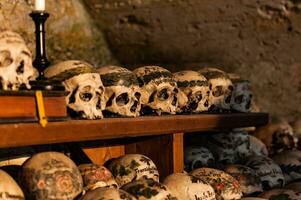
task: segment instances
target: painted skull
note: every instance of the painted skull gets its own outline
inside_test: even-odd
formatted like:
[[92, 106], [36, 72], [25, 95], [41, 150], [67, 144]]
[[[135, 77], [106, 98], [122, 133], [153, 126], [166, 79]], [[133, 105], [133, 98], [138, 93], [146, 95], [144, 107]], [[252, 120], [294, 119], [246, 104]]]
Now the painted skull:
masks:
[[198, 199], [207, 200], [214, 200], [216, 199], [215, 194], [215, 192], [212, 186], [208, 183], [204, 181], [203, 180], [191, 175], [182, 173], [177, 173], [171, 175], [166, 178], [165, 177], [164, 183], [171, 192], [180, 200], [194, 200]]
[[215, 165], [215, 159], [213, 155], [207, 148], [199, 146], [188, 146], [184, 148], [186, 149], [185, 150], [184, 158], [185, 168], [188, 172], [189, 171], [199, 168], [204, 167], [214, 167]]
[[[175, 81], [176, 79], [178, 87], [180, 91], [180, 92], [184, 93], [185, 96], [183, 100], [181, 100], [179, 95], [179, 102], [178, 108], [180, 113], [184, 112], [185, 113], [198, 113], [203, 112], [208, 110], [210, 106], [208, 101], [210, 91], [209, 88], [209, 84], [207, 80], [204, 76], [197, 72], [193, 71], [179, 71], [181, 72], [174, 73]], [[184, 102], [184, 104], [179, 103]]]
[[215, 111], [226, 111], [230, 110], [232, 92], [233, 90], [233, 86], [232, 82], [227, 74], [221, 70], [214, 68], [204, 68], [198, 71], [208, 80], [209, 84], [210, 93], [209, 96], [209, 104], [211, 105], [210, 110]]
[[21, 189], [14, 179], [4, 171], [0, 169], [0, 200], [25, 200], [24, 194], [23, 193]]
[[134, 196], [139, 200], [147, 200], [145, 199], [152, 200], [181, 200], [177, 198], [176, 198], [174, 194], [164, 185], [151, 179], [141, 179], [128, 183], [121, 188]]
[[140, 100], [141, 94], [139, 91], [138, 81], [134, 73], [124, 68], [115, 66], [108, 66], [102, 67], [97, 69], [97, 71], [101, 76], [102, 81], [105, 87], [105, 94], [104, 98], [106, 103], [105, 111], [106, 115], [111, 116], [113, 115], [129, 117], [135, 117], [139, 116], [141, 107]]
[[125, 155], [120, 157], [114, 160], [110, 164], [108, 168], [112, 173], [115, 178], [115, 179], [120, 187], [132, 181], [141, 179], [145, 178], [152, 179], [156, 181], [159, 181], [159, 174], [157, 168], [151, 159], [143, 155], [137, 154], [127, 154]]
[[220, 170], [215, 169], [211, 168], [198, 168], [200, 169], [193, 170], [190, 174], [207, 182], [211, 185], [212, 185], [215, 190], [217, 200], [232, 200], [241, 199], [242, 195], [242, 192], [238, 181], [230, 175]]
[[52, 80], [62, 81], [66, 89], [69, 93], [66, 98], [66, 102], [68, 107], [69, 112], [72, 117], [77, 117], [87, 119], [92, 119], [103, 118], [102, 111], [105, 107], [104, 96], [104, 87], [100, 78], [100, 74], [96, 73], [94, 67], [87, 63], [82, 61], [72, 60], [68, 61], [65, 61], [49, 67], [45, 71], [45, 76]]
[[268, 156], [268, 151], [266, 146], [262, 141], [255, 137], [251, 135], [249, 135], [250, 145], [250, 154], [253, 155], [264, 156]]
[[175, 114], [178, 104], [178, 100], [177, 98], [179, 90], [171, 72], [161, 67], [157, 66], [144, 66], [146, 67], [141, 67], [133, 71], [137, 76], [141, 90], [141, 94], [142, 114], [149, 114], [154, 113], [160, 115], [164, 113]]
[[273, 199], [277, 200], [278, 199], [298, 200], [300, 200], [301, 198], [301, 194], [296, 192], [292, 190], [284, 189], [272, 189], [274, 190], [267, 191], [261, 194], [260, 197], [272, 200]]
[[136, 198], [128, 193], [122, 190], [114, 188], [97, 188], [97, 189], [87, 192], [85, 195], [80, 198], [80, 200], [136, 200]]
[[263, 189], [265, 190], [270, 189], [276, 187], [283, 187], [285, 183], [285, 181], [283, 173], [280, 167], [271, 159], [267, 157], [263, 156], [250, 156], [245, 165], [253, 169], [259, 176], [261, 180]]
[[230, 165], [226, 167], [224, 171], [234, 177], [240, 184], [242, 191], [245, 195], [249, 195], [256, 192], [263, 192], [263, 191], [260, 178], [253, 169], [250, 168], [246, 166], [240, 165]]
[[23, 83], [26, 87], [26, 88], [30, 89], [29, 81], [37, 78], [38, 74], [37, 70], [32, 66], [32, 55], [25, 42], [21, 36], [17, 33], [10, 31], [4, 31], [0, 33], [0, 82], [3, 90], [18, 90]]
[[81, 175], [78, 169], [71, 159], [61, 153], [55, 152], [45, 152], [36, 154], [24, 163], [22, 171], [22, 183], [26, 193], [29, 199], [44, 200], [46, 199], [51, 200], [64, 199], [66, 200], [73, 199], [82, 192], [83, 187], [83, 183]]
[[119, 187], [113, 176], [109, 170], [103, 166], [99, 166], [98, 164], [81, 164], [83, 165], [79, 165], [78, 167], [82, 176], [85, 189], [86, 190], [93, 190], [100, 187], [112, 187], [117, 188]]

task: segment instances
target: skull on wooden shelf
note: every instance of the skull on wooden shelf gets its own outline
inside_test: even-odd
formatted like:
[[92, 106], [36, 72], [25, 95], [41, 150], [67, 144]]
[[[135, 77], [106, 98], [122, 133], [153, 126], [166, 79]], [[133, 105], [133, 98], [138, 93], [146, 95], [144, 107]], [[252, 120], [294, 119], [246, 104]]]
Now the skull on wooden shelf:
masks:
[[260, 193], [260, 197], [268, 199], [283, 199], [296, 200], [300, 200], [301, 198], [301, 194], [292, 190], [286, 189], [273, 189], [268, 191], [267, 191], [261, 194]]
[[185, 168], [188, 172], [189, 171], [199, 168], [204, 167], [215, 167], [215, 159], [213, 155], [207, 148], [200, 146], [188, 146], [186, 147], [185, 148], [184, 158]]
[[141, 90], [141, 94], [142, 114], [149, 114], [154, 113], [160, 115], [164, 113], [175, 114], [178, 104], [178, 98], [177, 98], [179, 90], [171, 72], [161, 67], [157, 66], [144, 66], [146, 67], [141, 67], [133, 71], [137, 76]]
[[200, 169], [193, 170], [191, 173], [192, 175], [205, 181], [212, 185], [215, 190], [216, 194], [216, 199], [219, 200], [232, 200], [241, 199], [242, 195], [242, 191], [239, 183], [235, 178], [228, 174], [220, 170], [215, 169], [211, 168], [198, 168]]
[[24, 163], [22, 171], [22, 184], [29, 199], [43, 200], [48, 199], [73, 199], [82, 192], [83, 187], [83, 183], [81, 175], [77, 167], [70, 158], [61, 153], [55, 152], [45, 152], [36, 154]]
[[32, 55], [25, 42], [21, 36], [17, 33], [10, 31], [4, 31], [0, 33], [0, 82], [3, 90], [18, 90], [23, 83], [29, 90], [31, 87], [28, 81], [37, 79], [38, 74], [37, 70], [32, 66]]
[[145, 199], [152, 200], [179, 200], [181, 199], [176, 198], [174, 194], [164, 185], [151, 179], [141, 179], [128, 183], [121, 188], [134, 196], [139, 200], [147, 200]]
[[206, 182], [201, 179], [191, 175], [183, 173], [177, 173], [175, 174], [169, 175], [166, 179], [165, 177], [164, 183], [173, 194], [176, 197], [180, 200], [193, 200], [197, 199], [208, 200], [214, 200], [216, 199], [215, 194], [215, 192], [213, 188], [210, 184]]
[[17, 200], [15, 199], [21, 200], [25, 200], [25, 198], [23, 192], [19, 186], [11, 176], [9, 175], [4, 171], [0, 169], [0, 200]]
[[97, 189], [87, 192], [85, 195], [80, 198], [80, 200], [136, 200], [136, 198], [130, 194], [122, 190], [114, 188], [97, 188]]
[[78, 167], [82, 176], [85, 189], [86, 190], [93, 190], [100, 187], [112, 187], [117, 188], [119, 187], [113, 176], [109, 170], [103, 166], [99, 166], [98, 164], [82, 164], [78, 166]]
[[233, 86], [232, 82], [227, 74], [221, 70], [214, 68], [204, 68], [198, 71], [203, 75], [204, 76], [205, 76], [209, 83], [210, 94], [209, 95], [209, 104], [211, 105], [210, 110], [217, 111], [226, 111], [230, 110], [232, 92], [233, 90]]
[[243, 165], [230, 165], [226, 167], [224, 171], [232, 176], [237, 180], [239, 181], [241, 188], [242, 192], [246, 195], [249, 195], [256, 192], [263, 192], [262, 186], [260, 178], [253, 169]]
[[210, 107], [209, 102], [209, 95], [210, 91], [209, 88], [209, 84], [207, 80], [204, 76], [197, 72], [193, 71], [179, 71], [181, 72], [174, 73], [175, 81], [176, 79], [177, 83], [179, 89], [184, 95], [183, 99], [181, 99], [183, 95], [179, 95], [179, 99], [178, 112], [183, 113], [198, 113], [206, 111], [208, 111], [209, 107]]
[[270, 189], [276, 187], [283, 187], [285, 183], [285, 181], [283, 173], [280, 167], [273, 160], [268, 157], [262, 156], [250, 156], [245, 165], [253, 169], [259, 176], [261, 180], [263, 189], [265, 190]]
[[75, 117], [78, 117], [86, 119], [92, 119], [103, 118], [102, 111], [105, 107], [104, 96], [104, 87], [100, 78], [100, 74], [96, 73], [94, 67], [87, 63], [82, 61], [72, 60], [64, 61], [49, 67], [45, 71], [45, 76], [53, 80], [62, 81], [66, 89], [69, 93], [66, 98], [67, 105], [71, 115]]
[[159, 174], [156, 166], [152, 160], [147, 157], [143, 155], [137, 154], [127, 154], [125, 155], [120, 157], [116, 159], [111, 162], [108, 168], [112, 173], [115, 178], [116, 181], [120, 187], [127, 183], [131, 182], [132, 181], [145, 178], [152, 179], [156, 181], [159, 181]]
[[140, 101], [141, 93], [139, 92], [139, 88], [138, 81], [134, 73], [124, 68], [116, 66], [106, 66], [97, 69], [97, 71], [101, 76], [102, 81], [105, 87], [105, 94], [104, 99], [106, 103], [105, 109], [105, 113], [108, 113], [109, 116], [114, 115], [130, 117], [135, 117], [139, 116], [141, 107]]
[[251, 135], [249, 135], [250, 145], [250, 154], [253, 155], [264, 156], [268, 156], [268, 151], [266, 146], [262, 141], [255, 137]]

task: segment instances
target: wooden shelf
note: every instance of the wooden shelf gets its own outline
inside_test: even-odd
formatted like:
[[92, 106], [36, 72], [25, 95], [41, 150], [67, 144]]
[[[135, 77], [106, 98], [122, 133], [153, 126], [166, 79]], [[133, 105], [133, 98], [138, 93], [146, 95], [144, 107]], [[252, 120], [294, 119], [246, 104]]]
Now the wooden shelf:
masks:
[[188, 115], [180, 115], [155, 117], [123, 118], [114, 118], [98, 120], [73, 120], [62, 122], [49, 122], [46, 128], [42, 128], [39, 124], [35, 123], [4, 124], [0, 125], [0, 148], [27, 146], [31, 145], [86, 141], [112, 139], [131, 137], [162, 135], [177, 133], [182, 133], [204, 131], [220, 128], [249, 127], [247, 126], [260, 126], [265, 125], [268, 121], [268, 114], [264, 113], [251, 113], [249, 114], [210, 114]]

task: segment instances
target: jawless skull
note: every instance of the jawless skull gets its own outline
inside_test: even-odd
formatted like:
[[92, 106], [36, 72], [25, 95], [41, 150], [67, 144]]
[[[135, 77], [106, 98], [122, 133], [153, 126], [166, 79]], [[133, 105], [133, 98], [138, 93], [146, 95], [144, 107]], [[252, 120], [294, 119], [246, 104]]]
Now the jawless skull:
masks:
[[0, 80], [3, 90], [18, 90], [23, 83], [29, 90], [31, 87], [28, 81], [35, 80], [38, 75], [37, 71], [32, 65], [32, 55], [25, 42], [21, 36], [17, 33], [10, 31], [4, 31], [0, 33]]
[[178, 105], [178, 101], [177, 96], [179, 92], [175, 81], [171, 72], [161, 67], [157, 66], [144, 66], [146, 67], [141, 67], [135, 70], [134, 71], [138, 79], [141, 90], [141, 94], [142, 114], [155, 114], [159, 115], [164, 114], [176, 114], [176, 110]]
[[200, 146], [188, 146], [186, 147], [185, 148], [184, 158], [185, 168], [188, 172], [189, 171], [199, 168], [204, 167], [215, 167], [215, 159], [213, 155], [207, 148]]
[[11, 176], [9, 175], [4, 171], [0, 169], [0, 200], [25, 200], [25, 198], [23, 192], [19, 186]]
[[214, 68], [204, 68], [198, 71], [208, 80], [209, 84], [210, 93], [209, 96], [209, 104], [211, 105], [210, 110], [219, 112], [222, 111], [229, 111], [231, 107], [231, 98], [233, 89], [233, 85], [232, 82], [227, 74], [221, 70]]
[[[179, 108], [178, 112], [183, 113], [181, 112], [188, 113], [198, 113], [208, 111], [209, 107], [210, 107], [209, 102], [209, 95], [210, 91], [209, 88], [209, 84], [207, 80], [204, 76], [197, 72], [193, 71], [179, 71], [181, 72], [174, 73], [174, 77], [177, 82], [177, 85], [180, 91], [180, 92], [184, 93], [185, 97], [184, 96], [185, 99], [181, 101], [180, 95], [178, 99], [179, 103], [178, 108]], [[181, 106], [180, 102], [185, 102]]]
[[65, 61], [49, 67], [45, 71], [45, 76], [52, 80], [62, 81], [66, 89], [69, 93], [66, 97], [67, 107], [68, 105], [68, 110], [72, 117], [82, 118], [87, 119], [94, 119], [103, 118], [102, 109], [103, 111], [105, 106], [104, 97], [104, 87], [100, 78], [100, 74], [96, 73], [94, 67], [87, 63], [82, 61], [71, 60], [69, 61]]
[[124, 68], [116, 66], [108, 66], [102, 67], [97, 69], [97, 71], [101, 76], [102, 81], [105, 87], [105, 95], [104, 97], [106, 104], [104, 113], [108, 116], [114, 115], [128, 117], [139, 117], [141, 107], [140, 100], [141, 95], [139, 91], [138, 81], [134, 73]]

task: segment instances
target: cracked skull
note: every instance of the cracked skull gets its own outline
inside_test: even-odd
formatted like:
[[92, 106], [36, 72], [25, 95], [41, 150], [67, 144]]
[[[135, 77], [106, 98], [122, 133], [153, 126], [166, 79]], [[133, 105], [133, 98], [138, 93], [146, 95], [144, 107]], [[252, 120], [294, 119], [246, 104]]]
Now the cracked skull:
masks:
[[[184, 96], [185, 100], [181, 100], [179, 95], [179, 102], [178, 109], [179, 107], [179, 112], [190, 113], [198, 113], [203, 112], [208, 110], [210, 106], [208, 101], [210, 91], [209, 88], [209, 84], [207, 80], [204, 76], [197, 72], [193, 71], [179, 71], [181, 72], [174, 73], [175, 80], [177, 81], [177, 85], [180, 91], [180, 92], [184, 93], [185, 97]], [[186, 102], [182, 105], [181, 102]]]
[[171, 72], [161, 67], [155, 66], [144, 66], [146, 67], [141, 67], [133, 71], [137, 76], [141, 90], [141, 94], [142, 114], [148, 114], [153, 112], [159, 115], [166, 113], [171, 114], [175, 114], [178, 105], [178, 101], [177, 97], [178, 93], [178, 89], [175, 81]]
[[65, 61], [49, 67], [45, 71], [45, 76], [52, 80], [62, 81], [67, 91], [69, 92], [66, 99], [68, 110], [72, 117], [78, 117], [86, 119], [92, 119], [103, 118], [102, 111], [105, 107], [104, 96], [104, 87], [98, 73], [95, 73], [93, 67], [89, 64], [85, 62], [81, 61], [73, 60]]
[[34, 80], [38, 76], [38, 72], [32, 65], [32, 55], [25, 42], [22, 37], [18, 34], [14, 32], [9, 31], [5, 31], [0, 33], [0, 79], [3, 90], [18, 90], [23, 83], [26, 87], [26, 88], [30, 89], [29, 81]]
[[204, 68], [198, 71], [205, 77], [209, 82], [209, 87], [210, 91], [209, 98], [209, 104], [211, 105], [210, 110], [218, 111], [223, 110], [229, 110], [230, 108], [231, 98], [233, 89], [233, 85], [232, 82], [229, 77], [226, 73], [218, 69], [214, 68]]
[[102, 81], [105, 87], [105, 93], [104, 97], [106, 104], [104, 113], [109, 116], [114, 115], [130, 117], [135, 117], [139, 116], [141, 107], [140, 101], [141, 93], [139, 92], [139, 88], [137, 79], [134, 73], [124, 68], [116, 66], [108, 66], [102, 67], [97, 69], [97, 71], [101, 76]]

